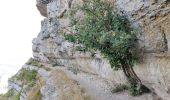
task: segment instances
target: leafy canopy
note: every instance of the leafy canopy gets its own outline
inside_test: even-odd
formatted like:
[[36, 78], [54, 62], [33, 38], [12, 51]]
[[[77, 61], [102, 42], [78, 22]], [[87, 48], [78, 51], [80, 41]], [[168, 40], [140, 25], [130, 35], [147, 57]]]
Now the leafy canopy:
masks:
[[71, 15], [72, 21], [72, 26], [74, 26], [76, 33], [77, 34], [65, 34], [65, 39], [70, 41], [71, 42], [83, 44], [85, 46], [86, 50], [99, 50], [103, 55], [105, 57], [108, 59], [113, 69], [120, 69], [122, 65], [121, 62], [125, 60], [129, 63], [133, 64], [137, 57], [136, 54], [137, 49], [136, 44], [136, 32], [134, 32], [129, 23], [127, 19], [123, 16], [119, 14], [115, 11], [113, 10], [113, 6], [110, 4], [101, 0], [87, 0], [79, 10], [81, 10], [84, 14], [84, 15], [83, 19], [76, 18], [74, 14]]

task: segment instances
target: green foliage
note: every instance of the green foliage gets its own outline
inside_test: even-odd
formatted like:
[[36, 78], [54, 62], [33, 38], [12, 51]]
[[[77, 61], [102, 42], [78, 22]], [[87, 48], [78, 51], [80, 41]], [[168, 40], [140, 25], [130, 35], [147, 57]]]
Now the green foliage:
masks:
[[142, 85], [140, 90], [138, 87], [139, 84], [134, 80], [133, 79], [129, 79], [130, 86], [129, 84], [128, 88], [129, 94], [131, 94], [133, 96], [141, 95], [143, 93], [149, 93], [150, 91], [148, 88], [143, 85]]
[[37, 71], [36, 70], [32, 70], [22, 69], [21, 72], [17, 78], [18, 80], [22, 80], [24, 83], [25, 84], [29, 84], [27, 85], [33, 86], [33, 84], [35, 84], [36, 77], [37, 75]]
[[76, 42], [76, 39], [73, 35], [69, 34], [65, 35], [67, 34], [64, 34], [65, 39], [71, 42]]
[[21, 92], [19, 92], [13, 97], [14, 99], [12, 100], [20, 100]]
[[130, 84], [128, 88], [129, 92], [132, 96], [136, 96], [141, 94], [143, 92], [137, 89], [139, 87], [137, 85], [139, 84], [135, 83], [137, 82], [132, 79], [131, 79], [129, 80]]
[[110, 91], [113, 93], [121, 92], [128, 89], [128, 86], [124, 84], [120, 84], [118, 85]]
[[5, 95], [4, 93], [4, 96], [9, 97], [13, 96], [15, 93], [14, 89], [11, 89], [9, 90], [8, 91]]
[[21, 92], [18, 92], [13, 89], [12, 89], [8, 90], [8, 92], [6, 94], [0, 95], [0, 100], [20, 100], [20, 98]]
[[76, 50], [78, 51], [85, 52], [86, 51], [86, 47], [80, 46], [76, 46]]
[[128, 81], [130, 83], [126, 84], [122, 84], [116, 85], [116, 87], [111, 90], [112, 93], [123, 92], [121, 91], [128, 90], [129, 94], [133, 96], [141, 95], [143, 93], [149, 93], [150, 91], [148, 88], [143, 85], [142, 85], [141, 89], [138, 89], [138, 85], [135, 80], [132, 79]]
[[[103, 57], [107, 58], [110, 63], [111, 67], [115, 70], [117, 70], [126, 67], [132, 67], [135, 62], [138, 61], [137, 37], [136, 36], [137, 32], [132, 28], [130, 27], [130, 23], [126, 18], [125, 16], [119, 14], [118, 12], [114, 11], [112, 5], [102, 0], [89, 0], [84, 3], [82, 7], [78, 7], [78, 11], [82, 11], [84, 14], [83, 18], [77, 18], [75, 9], [72, 10], [74, 11], [70, 13], [71, 23], [72, 26], [74, 30], [70, 33], [75, 33], [73, 34], [64, 34], [66, 40], [76, 43], [81, 44], [85, 45], [84, 46], [83, 48], [79, 47], [77, 47], [79, 51], [86, 51], [84, 50], [92, 51], [96, 51], [96, 50], [100, 51], [103, 56]], [[128, 80], [130, 83], [129, 90], [132, 95], [137, 95], [141, 93], [137, 88], [137, 80], [132, 80], [134, 81]], [[128, 88], [124, 86], [119, 85], [114, 91], [120, 91]]]
[[72, 22], [73, 27], [75, 28], [76, 34], [72, 35], [73, 34], [65, 34], [65, 39], [71, 42], [83, 44], [86, 48], [82, 50], [99, 50], [103, 55], [105, 57], [109, 60], [110, 63], [112, 68], [116, 70], [121, 68], [121, 61], [125, 61], [123, 60], [126, 59], [128, 63], [133, 64], [137, 59], [137, 47], [136, 45], [137, 41], [136, 36], [136, 32], [133, 31], [127, 19], [123, 16], [119, 14], [115, 11], [113, 11], [113, 7], [108, 3], [104, 2], [100, 0], [92, 0], [85, 2], [81, 8], [80, 6], [81, 11], [83, 11], [85, 15], [82, 21], [77, 18], [76, 19], [73, 13], [72, 15], [72, 20], [74, 23]]

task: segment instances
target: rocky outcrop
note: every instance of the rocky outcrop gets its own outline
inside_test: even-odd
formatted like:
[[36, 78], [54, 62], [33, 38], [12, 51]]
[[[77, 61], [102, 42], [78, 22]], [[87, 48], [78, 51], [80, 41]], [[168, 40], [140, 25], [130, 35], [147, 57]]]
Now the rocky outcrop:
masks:
[[169, 20], [170, 20], [169, 15], [170, 9], [169, 2], [166, 0], [150, 0], [146, 1], [140, 0], [136, 1], [134, 0], [128, 1], [130, 0], [118, 0], [116, 3], [119, 9], [120, 10], [128, 16], [131, 21], [136, 27], [140, 28], [141, 32], [142, 32], [139, 37], [140, 41], [138, 42], [142, 43], [140, 45], [145, 51], [143, 52], [152, 53], [160, 53], [168, 51], [168, 42], [170, 42], [169, 37]]
[[170, 39], [169, 35], [170, 29], [169, 27], [170, 23], [170, 3], [166, 0], [150, 0], [146, 1], [140, 0], [119, 0], [115, 3], [121, 11], [128, 15], [129, 18], [133, 24], [141, 30], [141, 34], [139, 35], [139, 39], [141, 50], [142, 53], [143, 51], [143, 62], [140, 63], [142, 64], [138, 64], [134, 67], [138, 75], [149, 88], [153, 91], [154, 91], [160, 96], [164, 99], [167, 100], [170, 98], [169, 89], [170, 82], [169, 78], [170, 72], [169, 66], [170, 68], [169, 59], [169, 52], [170, 48], [169, 45]]
[[[170, 92], [170, 82], [169, 78], [170, 74], [169, 54], [169, 47], [170, 38], [169, 34], [170, 30], [169, 25], [170, 27], [170, 3], [166, 0], [117, 0], [113, 1], [109, 0], [114, 4], [117, 9], [128, 17], [134, 27], [138, 28], [140, 32], [139, 36], [140, 49], [142, 54], [141, 57], [144, 60], [139, 64], [134, 65], [135, 71], [141, 79], [143, 83], [147, 86], [154, 92], [161, 97], [166, 100], [170, 97], [169, 90]], [[84, 3], [80, 0], [53, 0], [47, 4], [47, 18], [42, 21], [42, 29], [37, 38], [33, 39], [33, 54], [35, 59], [45, 62], [49, 63], [53, 63], [58, 65], [67, 67], [71, 67], [78, 70], [81, 70], [95, 74], [103, 78], [110, 80], [115, 83], [121, 83], [125, 81], [124, 75], [120, 72], [115, 72], [111, 69], [109, 64], [107, 60], [102, 58], [98, 52], [92, 60], [90, 52], [79, 52], [74, 49], [75, 44], [70, 43], [67, 41], [65, 41], [62, 35], [65, 32], [69, 32], [69, 20], [67, 16], [66, 16], [69, 11], [70, 7], [74, 7], [74, 5]]]
[[[152, 95], [150, 94], [145, 94], [141, 96], [137, 97], [133, 97], [128, 94], [126, 90], [120, 93], [112, 93], [111, 90], [115, 87], [116, 83], [112, 82], [112, 81], [93, 73], [87, 72], [69, 67], [57, 66], [53, 67], [53, 65], [39, 62], [38, 61], [36, 62], [41, 63], [41, 66], [37, 65], [36, 66], [32, 63], [28, 65], [29, 64], [25, 64], [21, 70], [14, 76], [10, 79], [9, 80], [9, 88], [10, 90], [14, 90], [11, 95], [18, 95], [17, 99], [16, 100], [20, 99], [21, 100], [126, 100], [149, 100], [154, 99]], [[20, 74], [24, 72], [24, 70], [31, 71], [31, 70], [35, 70], [37, 71], [36, 80], [31, 80], [34, 81], [34, 84], [30, 84], [30, 82], [23, 83], [25, 82], [19, 78], [21, 77], [26, 77]], [[6, 99], [2, 99], [5, 100], [14, 100], [15, 97], [16, 99], [16, 96], [12, 97], [10, 96]]]
[[[113, 71], [110, 66], [107, 60], [102, 57], [98, 51], [95, 52], [95, 55], [92, 59], [91, 52], [80, 52], [75, 49], [76, 45], [65, 40], [63, 36], [64, 32], [69, 33], [71, 28], [70, 25], [70, 20], [68, 16], [69, 11], [77, 5], [83, 4], [84, 0], [37, 0], [37, 7], [40, 12], [45, 18], [41, 23], [41, 30], [37, 37], [33, 39], [32, 44], [34, 60], [42, 62], [44, 67], [35, 67], [42, 81], [40, 89], [41, 95], [41, 100], [109, 100], [156, 100], [155, 95], [164, 100], [169, 100], [170, 96], [170, 66], [169, 59], [170, 55], [169, 51], [170, 47], [170, 3], [166, 0], [107, 0], [111, 3], [119, 10], [119, 12], [127, 16], [133, 26], [137, 28], [140, 33], [138, 35], [139, 47], [141, 51], [141, 57], [142, 61], [134, 66], [135, 71], [140, 78], [143, 83], [153, 92], [154, 96], [150, 94], [146, 94], [138, 97], [131, 97], [125, 92], [118, 94], [112, 94], [111, 90], [116, 84], [125, 83], [126, 79], [121, 71]], [[20, 82], [15, 80], [10, 82], [10, 86], [16, 90], [21, 90]], [[21, 92], [21, 100], [25, 100], [29, 96], [30, 90], [25, 92]], [[78, 11], [75, 16], [82, 17], [82, 12]], [[30, 65], [29, 68], [33, 68]]]

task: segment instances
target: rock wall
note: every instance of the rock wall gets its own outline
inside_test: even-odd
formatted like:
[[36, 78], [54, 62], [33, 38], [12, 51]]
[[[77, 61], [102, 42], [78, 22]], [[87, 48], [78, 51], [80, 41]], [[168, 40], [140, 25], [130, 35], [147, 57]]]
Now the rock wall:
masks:
[[138, 75], [147, 86], [153, 91], [154, 91], [163, 98], [167, 100], [170, 98], [169, 89], [170, 91], [170, 77], [169, 79], [170, 71], [169, 57], [170, 43], [170, 3], [166, 0], [117, 0], [116, 4], [121, 11], [128, 15], [129, 18], [133, 24], [141, 30], [141, 34], [139, 35], [139, 39], [141, 50], [142, 53], [143, 51], [143, 62], [140, 63], [142, 64], [137, 64], [135, 67], [136, 72]]
[[[114, 4], [117, 9], [128, 17], [134, 27], [138, 28], [140, 34], [138, 35], [139, 39], [140, 47], [142, 54], [143, 61], [139, 64], [135, 64], [135, 70], [138, 76], [141, 78], [142, 82], [158, 95], [164, 99], [167, 100], [170, 98], [170, 66], [169, 62], [170, 36], [170, 3], [166, 0], [110, 0], [110, 2]], [[70, 8], [75, 6], [77, 4], [81, 4], [84, 2], [80, 0], [54, 0], [46, 4], [47, 8], [47, 14], [46, 18], [42, 22], [42, 27], [41, 31], [38, 36], [38, 37], [33, 40], [33, 54], [36, 59], [44, 62], [53, 63], [64, 66], [71, 67], [96, 74], [102, 77], [112, 81], [116, 83], [124, 82], [125, 79], [121, 72], [114, 72], [110, 67], [108, 61], [102, 58], [98, 52], [95, 57], [96, 58], [91, 59], [90, 53], [86, 52], [86, 53], [79, 52], [74, 50], [74, 44], [65, 41], [62, 35], [64, 32], [68, 32], [69, 28], [69, 20], [66, 15]], [[43, 13], [45, 11], [40, 10], [40, 13]], [[41, 4], [39, 0], [37, 5]]]
[[[52, 63], [56, 65], [68, 67], [71, 67], [98, 75], [104, 78], [111, 80], [116, 82], [114, 83], [118, 83], [122, 82], [119, 80], [125, 80], [125, 78], [122, 74], [122, 72], [114, 72], [113, 74], [113, 71], [110, 66], [110, 65], [107, 60], [102, 58], [100, 54], [101, 53], [97, 53], [94, 58], [91, 57], [91, 53], [89, 52], [81, 52], [74, 49], [76, 48], [73, 48], [77, 45], [64, 40], [63, 33], [65, 32], [69, 32], [70, 27], [69, 25], [69, 21], [70, 21], [67, 16], [59, 17], [60, 16], [64, 13], [70, 12], [69, 11], [70, 7], [69, 9], [70, 2], [72, 7], [76, 6], [77, 4], [81, 4], [84, 2], [80, 0], [75, 0], [69, 2], [69, 0], [55, 0], [47, 4], [47, 9], [48, 17], [44, 20], [42, 22], [42, 28], [37, 38], [33, 39], [33, 55], [35, 59], [46, 63]], [[114, 76], [119, 76], [114, 78], [113, 79]], [[79, 15], [79, 14], [80, 13], [76, 14]], [[119, 74], [121, 75], [116, 75]]]
[[[59, 98], [59, 100], [65, 100], [59, 96], [74, 96], [70, 99], [66, 97], [66, 100], [130, 100], [158, 100], [150, 95], [146, 95], [142, 97], [133, 97], [127, 96], [120, 94], [111, 94], [109, 89], [115, 85], [113, 84], [125, 83], [126, 81], [122, 71], [113, 71], [110, 66], [107, 60], [102, 57], [99, 52], [96, 52], [95, 56], [93, 59], [90, 52], [84, 52], [76, 51], [75, 48], [76, 44], [70, 43], [64, 39], [63, 34], [66, 32], [70, 32], [70, 20], [67, 15], [70, 9], [75, 7], [78, 4], [83, 4], [84, 0], [37, 0], [37, 7], [41, 14], [45, 19], [41, 23], [41, 30], [37, 37], [33, 39], [33, 53], [34, 59], [39, 61], [49, 67], [52, 71], [49, 72], [56, 81], [54, 81], [50, 78], [45, 78], [46, 83], [41, 89], [42, 96], [42, 100], [56, 100], [53, 98]], [[169, 63], [170, 55], [169, 51], [170, 49], [170, 3], [166, 0], [107, 0], [110, 2], [123, 14], [127, 16], [133, 26], [137, 28], [141, 33], [138, 35], [142, 59], [141, 63], [136, 64], [134, 68], [137, 74], [145, 85], [152, 90], [153, 93], [157, 95], [164, 100], [170, 100], [170, 61]], [[63, 85], [57, 81], [61, 81], [69, 89], [64, 88], [60, 89]], [[73, 91], [82, 96], [73, 95], [75, 94], [68, 93], [68, 91]], [[82, 16], [81, 12], [77, 12], [76, 14], [79, 18]], [[43, 76], [39, 71], [40, 76]], [[74, 89], [69, 87], [75, 87]], [[49, 88], [55, 88], [53, 90]]]

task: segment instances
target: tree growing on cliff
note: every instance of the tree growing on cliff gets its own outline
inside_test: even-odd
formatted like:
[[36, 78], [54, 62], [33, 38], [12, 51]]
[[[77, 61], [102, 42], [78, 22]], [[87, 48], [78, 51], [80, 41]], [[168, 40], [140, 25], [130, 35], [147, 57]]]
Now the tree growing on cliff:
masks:
[[108, 59], [112, 68], [116, 70], [121, 69], [122, 69], [130, 84], [130, 86], [129, 90], [130, 90], [132, 95], [136, 95], [140, 94], [145, 91], [143, 90], [148, 90], [142, 83], [138, 76], [136, 74], [133, 69], [133, 66], [136, 61], [138, 61], [138, 54], [137, 41], [136, 32], [130, 26], [130, 24], [128, 20], [123, 16], [119, 14], [115, 11], [113, 10], [113, 6], [110, 4], [101, 0], [89, 0], [85, 2], [84, 2], [83, 6], [79, 8], [84, 14], [83, 20], [81, 19], [75, 18], [74, 14], [71, 14], [72, 22], [72, 27], [73, 25], [76, 33], [77, 34], [67, 34], [65, 35], [65, 39], [70, 41], [71, 42], [79, 43], [84, 45], [86, 50], [96, 50], [100, 51], [103, 56]]

